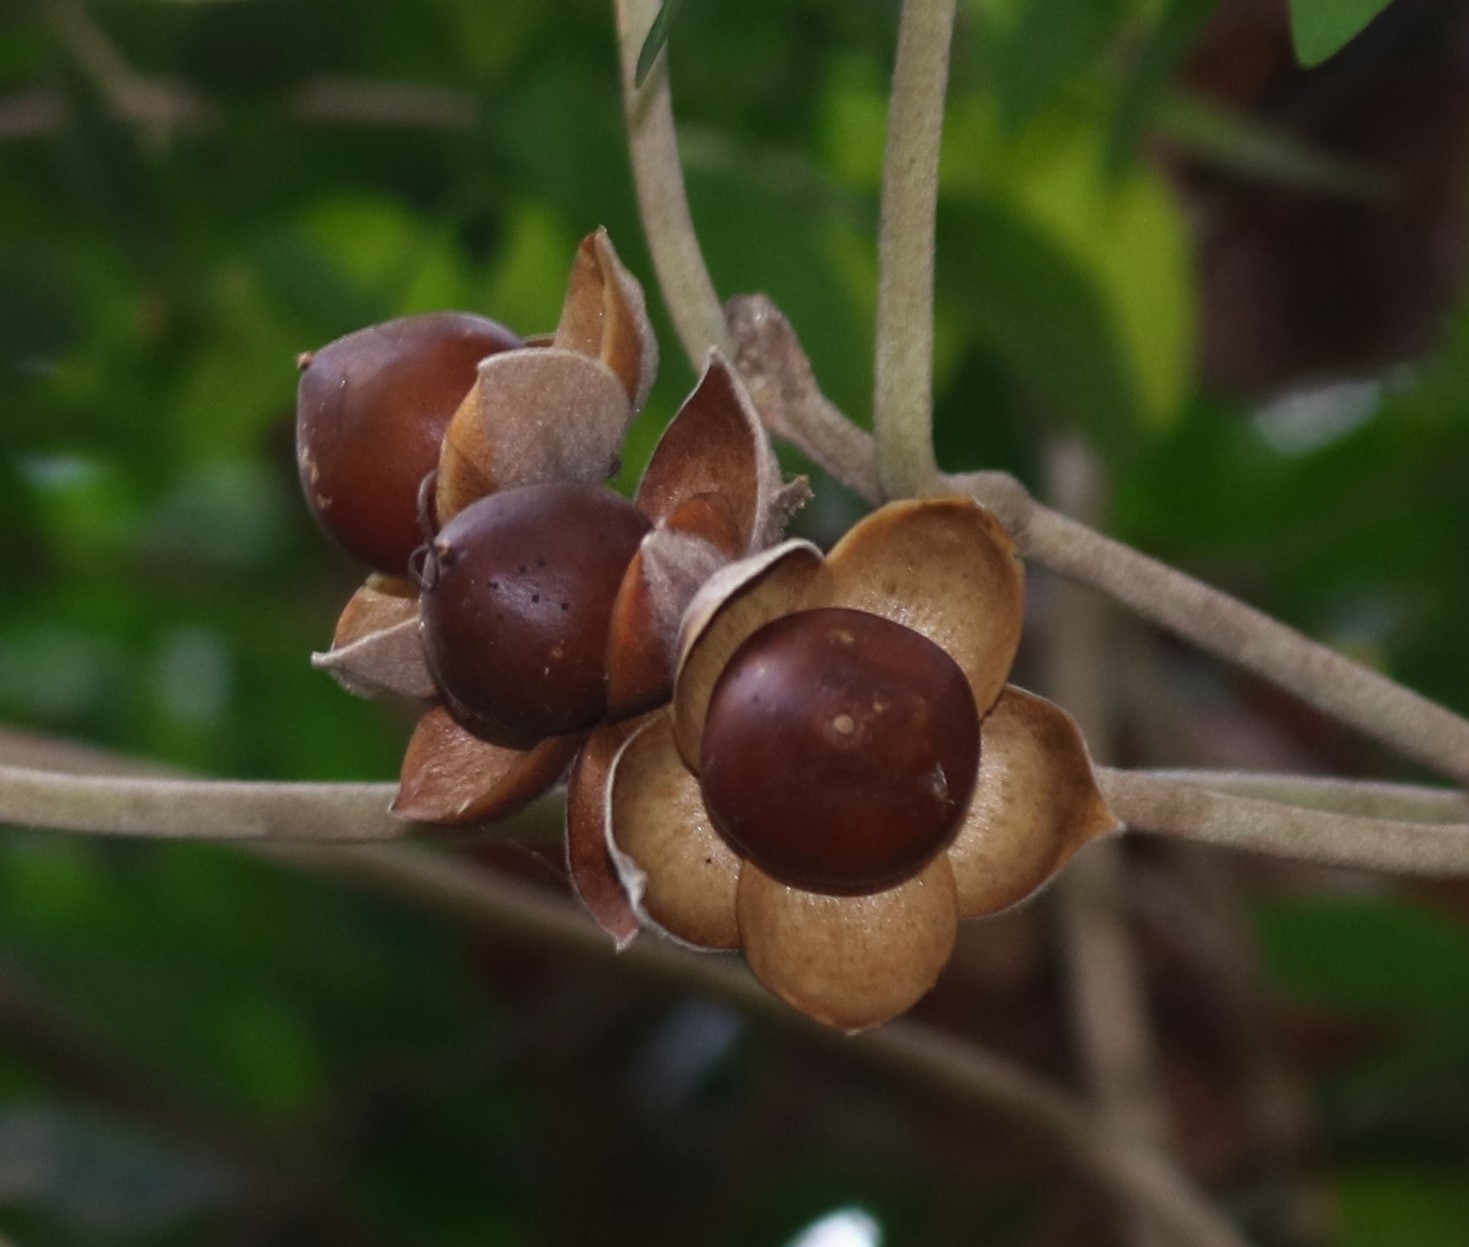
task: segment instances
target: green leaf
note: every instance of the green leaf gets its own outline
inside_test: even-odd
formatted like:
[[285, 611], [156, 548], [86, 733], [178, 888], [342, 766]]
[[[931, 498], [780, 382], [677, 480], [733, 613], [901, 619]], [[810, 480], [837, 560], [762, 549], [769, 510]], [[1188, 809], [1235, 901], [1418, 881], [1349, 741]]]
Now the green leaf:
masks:
[[984, 107], [951, 109], [946, 142], [945, 195], [967, 194], [1005, 204], [1074, 263], [1107, 324], [1108, 349], [1119, 350], [1135, 419], [1155, 430], [1168, 426], [1178, 415], [1192, 380], [1196, 304], [1191, 240], [1178, 203], [1157, 172], [1139, 164], [1114, 179], [1104, 167], [1105, 132], [1097, 123], [1049, 112], [1012, 139], [1003, 136], [993, 111]]
[[1011, 29], [991, 39], [992, 62], [1004, 125], [1011, 130], [1019, 129], [1050, 104], [1067, 83], [1089, 68], [1110, 43], [1129, 14], [1129, 0], [1029, 0], [1019, 11]]
[[1106, 146], [1106, 167], [1116, 175], [1133, 166], [1139, 148], [1153, 119], [1158, 102], [1172, 84], [1178, 66], [1193, 47], [1197, 36], [1216, 7], [1216, 0], [1165, 0], [1165, 8], [1147, 33], [1126, 77], [1116, 105]]
[[1327, 60], [1347, 44], [1387, 7], [1389, 0], [1292, 0], [1291, 7], [1292, 36], [1297, 57], [1303, 66], [1311, 67]]
[[941, 216], [941, 250], [955, 261], [941, 278], [944, 301], [961, 306], [985, 345], [1002, 359], [1031, 398], [1069, 422], [1110, 439], [1127, 435], [1137, 405], [1126, 362], [1105, 305], [1084, 269], [1026, 218], [1005, 205], [988, 203], [969, 205]]
[[1391, 900], [1326, 897], [1306, 900], [1270, 902], [1257, 911], [1257, 922], [1272, 978], [1299, 1000], [1350, 1010], [1429, 1012], [1461, 1019], [1469, 1016], [1469, 933], [1463, 925], [1426, 909]]
[[1393, 1244], [1410, 1244], [1414, 1247], [1459, 1247], [1469, 1240], [1469, 1191], [1456, 1167], [1431, 1168], [1400, 1164], [1347, 1169], [1338, 1185], [1338, 1241], [1342, 1247], [1388, 1247]]
[[652, 23], [637, 60], [634, 80], [635, 86], [641, 87], [650, 72], [658, 56], [668, 42], [672, 22], [682, 4], [682, 0], [664, 0], [662, 7]]

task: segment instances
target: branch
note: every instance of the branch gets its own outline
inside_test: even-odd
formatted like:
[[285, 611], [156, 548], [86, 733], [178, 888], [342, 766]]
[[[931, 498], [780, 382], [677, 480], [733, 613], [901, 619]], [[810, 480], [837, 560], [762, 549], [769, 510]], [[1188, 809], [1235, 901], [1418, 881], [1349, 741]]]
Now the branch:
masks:
[[[1170, 1136], [1167, 1106], [1157, 1080], [1158, 1054], [1150, 1021], [1146, 982], [1123, 901], [1127, 864], [1121, 842], [1110, 840], [1079, 856], [1055, 882], [1056, 910], [1066, 962], [1071, 1025], [1096, 1102], [1115, 1129], [1158, 1146]], [[1057, 582], [1043, 630], [1043, 651], [1049, 692], [1074, 717], [1095, 758], [1108, 756], [1116, 718], [1108, 683], [1108, 657], [1117, 622], [1105, 600], [1073, 583]], [[1053, 440], [1047, 455], [1048, 485], [1052, 500], [1069, 513], [1093, 520], [1105, 509], [1105, 475], [1096, 458], [1079, 438]], [[1164, 1247], [1165, 1241], [1145, 1205], [1125, 1208], [1127, 1241], [1135, 1247]]]
[[428, 829], [393, 818], [387, 810], [397, 786], [388, 784], [266, 783], [77, 775], [0, 765], [0, 823], [95, 834], [202, 840], [294, 839], [306, 840], [395, 840]]
[[824, 395], [790, 322], [769, 297], [761, 293], [732, 297], [725, 306], [728, 327], [738, 346], [734, 361], [746, 382], [761, 419], [772, 435], [791, 443], [864, 500], [877, 505], [882, 499], [873, 439], [853, 423]]
[[753, 1016], [798, 1034], [807, 1042], [905, 1073], [933, 1091], [1011, 1116], [1038, 1129], [1065, 1148], [1083, 1170], [1102, 1185], [1146, 1206], [1180, 1241], [1204, 1247], [1244, 1247], [1242, 1240], [1183, 1177], [1150, 1147], [1115, 1133], [1072, 1098], [1016, 1064], [915, 1023], [898, 1022], [851, 1040], [806, 1019], [770, 995], [733, 959], [692, 953], [664, 941], [642, 937], [618, 955], [604, 934], [573, 906], [423, 848], [399, 846], [261, 847], [256, 850], [280, 861], [357, 882], [481, 927], [535, 940], [566, 954], [593, 959], [679, 990], [717, 996]]
[[885, 495], [892, 497], [930, 493], [938, 475], [932, 442], [933, 304], [936, 206], [944, 103], [956, 0], [904, 0], [892, 86], [882, 189], [878, 255], [879, 283], [876, 307], [874, 417], [878, 469]]
[[1434, 877], [1469, 874], [1469, 822], [1417, 822], [1340, 813], [1329, 809], [1311, 809], [1217, 790], [1208, 774], [1199, 775], [1197, 784], [1147, 773], [1097, 768], [1098, 780], [1109, 805], [1130, 831], [1163, 834], [1288, 858], [1338, 866]]
[[1469, 722], [1379, 673], [1358, 664], [1234, 598], [1033, 502], [1015, 534], [1023, 554], [1067, 577], [1100, 589], [1136, 612], [1202, 648], [1262, 676], [1324, 712], [1461, 783], [1469, 783]]
[[1299, 807], [1364, 817], [1419, 823], [1469, 823], [1469, 795], [1460, 790], [1417, 785], [1260, 772], [1215, 771], [1188, 769], [1132, 770], [1135, 775]]
[[634, 82], [639, 54], [659, 7], [660, 0], [615, 0], [621, 53], [623, 99], [633, 172], [641, 218], [661, 291], [693, 372], [702, 373], [710, 346], [715, 346], [733, 360], [736, 348], [726, 327], [723, 310], [704, 261], [691, 218], [679, 157], [668, 76], [666, 48], [660, 52], [641, 89]]
[[[880, 1031], [849, 1040], [806, 1019], [766, 992], [732, 959], [694, 954], [658, 939], [642, 938], [621, 953], [578, 907], [427, 848], [405, 845], [292, 844], [256, 841], [239, 847], [275, 862], [353, 882], [486, 929], [537, 941], [560, 953], [585, 958], [686, 991], [713, 995], [830, 1050], [890, 1067], [943, 1094], [1006, 1113], [1032, 1125], [1065, 1148], [1100, 1185], [1147, 1204], [1182, 1240], [1203, 1247], [1244, 1247], [1241, 1239], [1182, 1175], [1148, 1147], [1116, 1136], [1069, 1096], [1008, 1061], [913, 1023], [893, 1023]], [[17, 758], [62, 770], [85, 766], [121, 771], [138, 765], [98, 751], [0, 730], [0, 760]], [[199, 792], [219, 785], [197, 784]]]

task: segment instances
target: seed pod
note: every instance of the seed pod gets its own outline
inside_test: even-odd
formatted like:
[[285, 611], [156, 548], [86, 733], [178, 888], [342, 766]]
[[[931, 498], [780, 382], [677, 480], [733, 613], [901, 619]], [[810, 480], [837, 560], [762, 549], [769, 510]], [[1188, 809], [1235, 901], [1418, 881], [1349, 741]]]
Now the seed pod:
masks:
[[699, 773], [705, 804], [715, 825], [735, 849], [780, 882], [833, 895], [864, 894], [892, 887], [919, 872], [955, 835], [972, 794], [979, 761], [979, 716], [969, 682], [952, 658], [922, 635], [885, 618], [848, 608], [823, 608], [782, 616], [758, 630], [738, 648], [713, 689], [702, 738]]
[[304, 492], [323, 528], [357, 558], [381, 571], [402, 575], [413, 550], [423, 541], [417, 517], [420, 482], [437, 465], [446, 427], [458, 404], [475, 383], [477, 364], [488, 356], [524, 345], [521, 340], [504, 326], [480, 316], [445, 312], [408, 317], [365, 328], [302, 357], [297, 404], [297, 459]]
[[523, 749], [538, 739], [588, 728], [607, 713], [605, 659], [610, 615], [625, 571], [650, 523], [630, 502], [602, 486], [558, 481], [500, 491], [474, 502], [451, 519], [433, 540], [424, 572], [423, 641], [429, 667], [452, 715], [466, 728], [492, 743]]

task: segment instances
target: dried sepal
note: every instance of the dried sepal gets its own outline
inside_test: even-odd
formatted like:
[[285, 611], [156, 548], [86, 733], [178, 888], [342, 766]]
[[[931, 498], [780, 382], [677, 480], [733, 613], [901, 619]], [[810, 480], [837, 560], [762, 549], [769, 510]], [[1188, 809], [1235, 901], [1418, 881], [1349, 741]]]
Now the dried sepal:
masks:
[[[703, 583], [731, 558], [725, 548], [698, 532], [667, 525], [647, 533], [624, 575], [610, 619], [605, 667], [608, 715], [617, 719], [648, 710], [666, 700], [672, 689], [681, 616]], [[718, 519], [719, 507], [708, 512]]]
[[643, 406], [656, 373], [659, 353], [641, 286], [621, 262], [605, 230], [599, 229], [581, 242], [571, 272], [561, 318], [553, 339], [555, 346], [598, 359], [619, 378], [635, 411]]
[[332, 640], [332, 649], [345, 647], [372, 634], [416, 616], [419, 589], [416, 582], [406, 577], [372, 573], [348, 601], [337, 621]]
[[949, 853], [958, 886], [961, 917], [993, 914], [1021, 901], [1043, 886], [1084, 843], [1119, 826], [1097, 785], [1081, 732], [1071, 717], [1057, 705], [1011, 686], [1007, 687], [983, 723], [980, 768], [969, 810]]
[[374, 574], [349, 600], [338, 621], [329, 652], [312, 654], [312, 666], [330, 673], [347, 692], [366, 698], [393, 695], [425, 700], [434, 698], [435, 689], [424, 660], [419, 631], [419, 608], [416, 585], [402, 578]]
[[403, 820], [444, 825], [458, 825], [499, 820], [517, 812], [553, 786], [565, 772], [586, 736], [579, 734], [546, 738], [528, 750], [508, 749], [482, 741], [458, 725], [442, 707], [435, 707], [421, 717], [405, 753], [398, 792], [391, 811]]
[[607, 846], [606, 833], [611, 765], [620, 749], [639, 724], [601, 724], [592, 733], [575, 760], [568, 780], [566, 815], [566, 851], [569, 877], [575, 892], [585, 908], [621, 950], [633, 940], [641, 925], [624, 889]]
[[704, 723], [713, 687], [732, 655], [747, 638], [771, 620], [800, 608], [819, 595], [824, 569], [821, 552], [805, 541], [791, 540], [720, 569], [701, 587], [684, 616], [672, 717], [678, 748], [689, 768], [697, 774]]
[[674, 744], [667, 714], [658, 715], [628, 740], [614, 761], [608, 791], [607, 846], [629, 899], [641, 918], [677, 939], [698, 948], [735, 949], [740, 944], [734, 897], [742, 863], [710, 824], [696, 777], [684, 767]]
[[468, 504], [495, 490], [556, 481], [600, 482], [615, 471], [622, 440], [634, 413], [620, 379], [603, 364], [578, 352], [552, 347], [512, 351], [489, 358], [480, 366], [476, 382], [450, 421], [440, 461], [435, 501], [436, 518], [443, 525]]
[[924, 498], [891, 503], [863, 519], [828, 554], [832, 603], [887, 617], [928, 637], [951, 655], [969, 677], [981, 713], [991, 707], [1003, 688], [1019, 645], [1024, 619], [1024, 573], [1012, 538], [996, 518], [969, 498]]
[[781, 535], [788, 513], [779, 464], [755, 409], [740, 378], [717, 350], [711, 350], [703, 377], [664, 432], [648, 464], [637, 493], [636, 503], [655, 523], [669, 515], [689, 498], [702, 493], [718, 493], [727, 499], [738, 530], [741, 554], [766, 547]]
[[830, 896], [783, 885], [747, 862], [741, 872], [737, 897], [739, 929], [750, 968], [766, 987], [801, 1011], [826, 1024], [852, 1033], [882, 1024], [908, 1009], [931, 989], [950, 956], [956, 936], [957, 914], [955, 881], [946, 856], [940, 855], [916, 876], [893, 889], [863, 896]]

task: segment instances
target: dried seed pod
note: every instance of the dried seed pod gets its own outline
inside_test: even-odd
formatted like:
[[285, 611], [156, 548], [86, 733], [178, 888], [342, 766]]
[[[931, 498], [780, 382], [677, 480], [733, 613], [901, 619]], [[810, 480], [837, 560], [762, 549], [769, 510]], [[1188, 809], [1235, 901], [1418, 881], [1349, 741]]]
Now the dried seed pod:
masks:
[[918, 633], [879, 616], [846, 608], [820, 608], [783, 616], [757, 630], [733, 655], [712, 693], [701, 742], [700, 781], [712, 822], [737, 850], [774, 878], [791, 885], [838, 896], [868, 893], [894, 886], [921, 870], [955, 835], [972, 794], [979, 761], [979, 714], [966, 674], [942, 649]]
[[609, 621], [624, 573], [650, 522], [627, 500], [603, 487], [584, 483], [558, 482], [499, 491], [468, 506], [445, 525], [429, 547], [422, 598], [423, 642], [429, 666], [454, 718], [484, 740], [514, 748], [591, 726], [606, 713], [605, 659]]
[[297, 404], [297, 457], [303, 490], [322, 527], [356, 557], [381, 571], [402, 575], [421, 536], [418, 518], [418, 493], [423, 478], [437, 465], [447, 423], [475, 381], [480, 360], [524, 343], [503, 325], [479, 316], [445, 312], [408, 317], [365, 328], [302, 357]]

